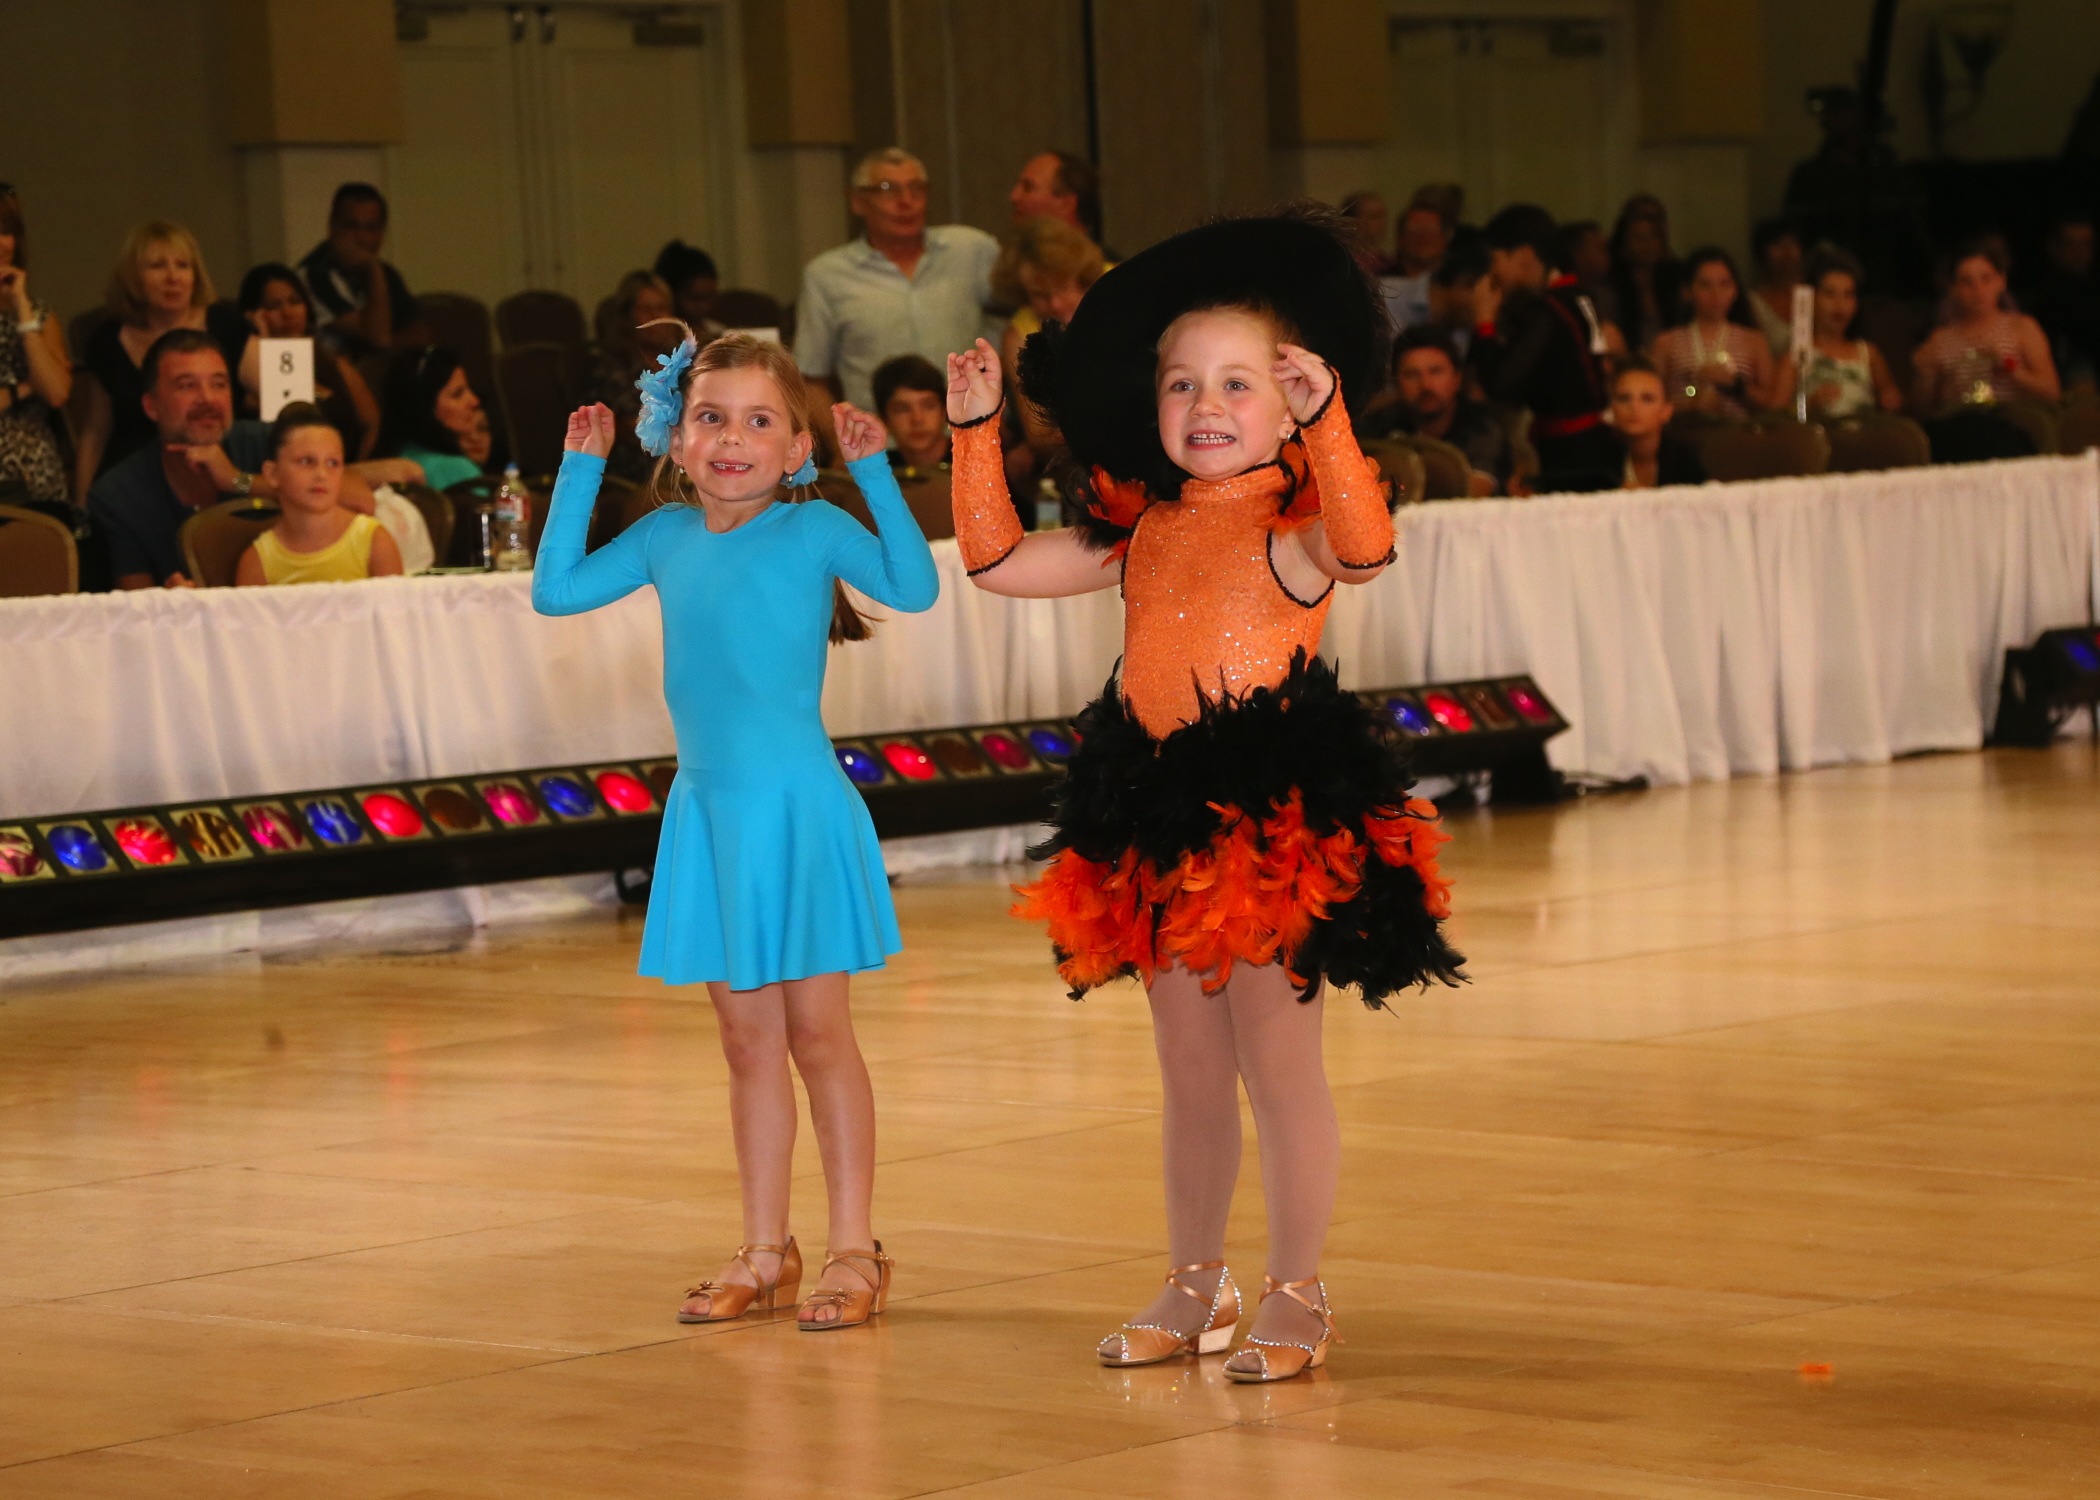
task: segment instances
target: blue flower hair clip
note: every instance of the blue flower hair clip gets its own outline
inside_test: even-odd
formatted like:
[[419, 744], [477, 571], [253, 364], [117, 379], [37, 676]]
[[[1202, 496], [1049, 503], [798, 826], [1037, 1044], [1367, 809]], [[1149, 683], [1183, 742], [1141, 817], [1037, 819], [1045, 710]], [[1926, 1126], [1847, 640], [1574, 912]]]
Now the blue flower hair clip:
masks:
[[804, 460], [796, 470], [785, 477], [784, 483], [791, 488], [813, 485], [818, 477], [818, 470], [813, 455]]
[[655, 458], [668, 452], [670, 435], [682, 415], [681, 377], [697, 354], [697, 342], [688, 336], [674, 351], [658, 356], [656, 369], [644, 372], [634, 383], [641, 396], [641, 407], [636, 422], [636, 435], [643, 450]]

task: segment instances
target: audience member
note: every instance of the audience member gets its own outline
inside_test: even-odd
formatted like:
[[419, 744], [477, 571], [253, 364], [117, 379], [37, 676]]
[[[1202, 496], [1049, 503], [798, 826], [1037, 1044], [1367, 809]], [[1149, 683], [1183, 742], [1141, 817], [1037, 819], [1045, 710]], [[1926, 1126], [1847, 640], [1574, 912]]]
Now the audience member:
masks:
[[2034, 316], [2046, 333], [2063, 383], [2068, 387], [2100, 384], [2100, 280], [2095, 273], [2095, 215], [2082, 210], [2058, 214], [2045, 241], [2045, 269], [2026, 295]]
[[1465, 193], [1462, 185], [1454, 182], [1426, 184], [1417, 188], [1410, 200], [1409, 206], [1426, 206], [1437, 212], [1444, 222], [1448, 235], [1455, 237], [1473, 228], [1463, 222]]
[[327, 236], [298, 265], [313, 298], [332, 318], [320, 333], [337, 351], [354, 358], [379, 349], [414, 346], [422, 341], [415, 301], [399, 272], [381, 257], [388, 227], [388, 204], [383, 194], [369, 183], [352, 182], [339, 185], [331, 202]]
[[457, 356], [444, 348], [430, 346], [397, 352], [384, 376], [381, 450], [419, 465], [428, 484], [441, 490], [483, 474], [493, 445], [487, 416]]
[[1380, 290], [1396, 333], [1430, 321], [1430, 281], [1450, 246], [1450, 233], [1442, 217], [1432, 207], [1417, 202], [1403, 212], [1399, 222], [1397, 248], [1390, 272], [1380, 279]]
[[1594, 307], [1567, 275], [1556, 275], [1559, 250], [1557, 226], [1549, 213], [1534, 204], [1516, 204], [1497, 212], [1484, 228], [1491, 259], [1490, 275], [1473, 294], [1479, 319], [1470, 358], [1473, 373], [1488, 400], [1532, 412], [1530, 435], [1540, 463], [1539, 491], [1616, 488], [1622, 466], [1619, 445], [1603, 421], [1609, 398], [1603, 362], [1610, 349]]
[[[276, 263], [265, 263], [252, 268], [242, 280], [237, 303], [252, 332], [241, 353], [238, 366], [242, 415], [258, 414], [261, 374], [260, 342], [264, 339], [311, 339], [314, 334], [313, 310], [305, 284], [291, 267]], [[317, 340], [314, 347], [314, 401], [341, 435], [346, 452], [360, 459], [369, 458], [377, 438], [380, 416], [377, 401], [354, 364], [338, 358]]]
[[1012, 222], [1018, 227], [1042, 216], [1060, 220], [1077, 229], [1098, 244], [1101, 237], [1099, 178], [1096, 168], [1087, 159], [1070, 152], [1045, 151], [1026, 161], [1009, 195]]
[[1710, 246], [1696, 250], [1684, 260], [1690, 304], [1686, 321], [1657, 335], [1650, 357], [1666, 380], [1673, 404], [1705, 414], [1739, 419], [1774, 405], [1778, 374], [1769, 348], [1757, 327], [1731, 258], [1723, 249]]
[[1759, 277], [1750, 294], [1749, 307], [1774, 359], [1785, 361], [1791, 349], [1794, 292], [1803, 280], [1804, 249], [1797, 228], [1785, 218], [1772, 218], [1757, 223], [1752, 232], [1752, 251]]
[[[1474, 473], [1476, 494], [1505, 493], [1516, 470], [1514, 447], [1507, 425], [1485, 406], [1466, 397], [1462, 362], [1449, 336], [1436, 328], [1421, 326], [1403, 332], [1395, 344], [1395, 373], [1399, 404], [1386, 409], [1394, 415], [1390, 430], [1446, 442], [1461, 450]], [[1381, 436], [1379, 425], [1367, 418], [1366, 435]]]
[[1965, 404], [1981, 405], [2023, 397], [2053, 403], [2061, 398], [2061, 386], [2047, 337], [2034, 318], [2012, 309], [2006, 286], [2007, 260], [2000, 245], [1980, 238], [1964, 245], [1954, 255], [1947, 315], [1938, 330], [1912, 355], [1915, 374], [1914, 405], [1922, 414], [1939, 415]]
[[1613, 267], [1610, 243], [1601, 225], [1596, 220], [1580, 220], [1562, 224], [1560, 230], [1562, 265], [1573, 278], [1577, 289], [1589, 297], [1601, 320], [1614, 324], [1620, 323], [1618, 298], [1613, 279]]
[[[1814, 336], [1805, 374], [1809, 411], [1818, 418], [1839, 419], [1873, 410], [1896, 411], [1902, 404], [1902, 395], [1880, 349], [1859, 335], [1860, 291], [1864, 274], [1859, 262], [1847, 252], [1826, 246], [1809, 259], [1805, 275], [1815, 294]], [[1783, 407], [1794, 398], [1797, 364], [1791, 359], [1781, 362], [1775, 404]]]
[[918, 354], [893, 357], [875, 370], [871, 381], [876, 413], [888, 429], [893, 442], [890, 456], [893, 467], [909, 471], [928, 472], [949, 467], [951, 438], [946, 416], [947, 381], [944, 373]]
[[1340, 214], [1354, 227], [1355, 239], [1354, 250], [1359, 264], [1368, 276], [1381, 276], [1390, 269], [1390, 260], [1385, 248], [1388, 234], [1389, 217], [1386, 202], [1382, 195], [1370, 190], [1360, 190], [1344, 197], [1339, 206]]
[[[72, 373], [61, 326], [47, 305], [33, 301], [29, 293], [25, 218], [14, 188], [0, 183], [0, 497], [12, 502], [24, 499], [59, 516], [71, 512], [71, 493], [52, 423], [52, 413], [63, 408], [72, 390]], [[19, 492], [7, 493], [10, 485], [20, 485]]]
[[1463, 359], [1469, 353], [1473, 332], [1479, 320], [1477, 291], [1489, 276], [1490, 256], [1483, 237], [1478, 230], [1467, 230], [1454, 237], [1452, 245], [1429, 280], [1429, 325], [1447, 334]]
[[702, 341], [726, 330], [714, 315], [719, 291], [719, 273], [714, 259], [705, 251], [674, 238], [659, 252], [653, 268], [656, 276], [668, 290], [673, 314], [688, 324]]
[[873, 402], [870, 377], [875, 367], [899, 353], [916, 352], [943, 367], [948, 354], [970, 348], [977, 337], [997, 337], [984, 311], [991, 299], [990, 275], [1000, 247], [990, 235], [967, 225], [927, 226], [928, 179], [923, 162], [894, 146], [869, 154], [853, 173], [850, 203], [865, 229], [861, 238], [818, 255], [804, 269], [797, 306], [796, 359], [806, 377], [865, 410]]
[[1025, 304], [1010, 319], [1004, 336], [1003, 349], [1009, 380], [1020, 344], [1047, 321], [1068, 322], [1086, 292], [1108, 267], [1103, 252], [1084, 232], [1064, 221], [1045, 217], [1024, 224], [1009, 256], [1003, 256], [995, 274], [995, 292], [1002, 300]]
[[1653, 194], [1638, 194], [1625, 201], [1615, 226], [1610, 244], [1619, 325], [1630, 348], [1648, 349], [1661, 331], [1680, 320], [1683, 271], [1670, 248], [1668, 215], [1665, 206]]
[[242, 586], [355, 581], [371, 577], [400, 575], [403, 571], [402, 555], [385, 527], [371, 515], [345, 506], [342, 499], [346, 470], [341, 435], [326, 414], [310, 403], [291, 403], [280, 412], [268, 431], [268, 457], [262, 465], [262, 479], [276, 492], [280, 517], [245, 550], [237, 563], [235, 583]]
[[1705, 483], [1707, 476], [1696, 448], [1668, 431], [1674, 408], [1665, 389], [1664, 378], [1646, 359], [1632, 358], [1615, 376], [1612, 389], [1613, 428], [1624, 454], [1622, 489], [1638, 489]]
[[165, 221], [148, 221], [129, 232], [113, 270], [107, 299], [112, 319], [100, 325], [88, 339], [82, 361], [91, 377], [77, 449], [77, 490], [83, 497], [94, 480], [154, 441], [155, 430], [142, 405], [147, 383], [140, 367], [148, 349], [164, 334], [177, 328], [204, 331], [221, 350], [230, 369], [236, 366], [249, 333], [236, 308], [218, 303], [196, 239], [185, 227]]
[[606, 466], [609, 473], [638, 484], [646, 483], [655, 472], [656, 460], [644, 451], [634, 428], [640, 413], [640, 395], [635, 383], [640, 374], [653, 367], [658, 356], [673, 349], [683, 336], [673, 321], [673, 295], [663, 279], [646, 269], [629, 272], [596, 311], [596, 341], [591, 370], [587, 378], [584, 402], [608, 405], [615, 415], [615, 438]]

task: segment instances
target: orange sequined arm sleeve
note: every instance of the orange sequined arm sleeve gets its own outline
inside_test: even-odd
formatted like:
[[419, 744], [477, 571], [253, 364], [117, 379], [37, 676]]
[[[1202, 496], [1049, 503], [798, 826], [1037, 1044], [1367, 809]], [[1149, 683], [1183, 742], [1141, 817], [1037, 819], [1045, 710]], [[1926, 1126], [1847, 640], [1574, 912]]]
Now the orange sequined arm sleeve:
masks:
[[968, 572], [974, 577], [998, 565], [1019, 546], [1025, 535], [1009, 495], [996, 412], [978, 421], [953, 426], [952, 499], [957, 541]]
[[1320, 413], [1301, 429], [1318, 491], [1327, 540], [1336, 560], [1346, 568], [1367, 570], [1384, 566], [1395, 558], [1394, 529], [1389, 504], [1389, 491], [1375, 464], [1360, 451], [1344, 404], [1332, 394]]

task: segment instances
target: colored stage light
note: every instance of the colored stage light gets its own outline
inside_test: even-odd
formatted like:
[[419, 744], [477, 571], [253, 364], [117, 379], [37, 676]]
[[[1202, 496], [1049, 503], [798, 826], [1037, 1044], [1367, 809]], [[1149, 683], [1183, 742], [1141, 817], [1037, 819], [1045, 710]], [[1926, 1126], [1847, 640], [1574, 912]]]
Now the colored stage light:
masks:
[[982, 777], [994, 774], [982, 750], [970, 739], [959, 733], [949, 733], [929, 738], [928, 747], [935, 761], [952, 776], [967, 778]]
[[882, 763], [865, 749], [854, 746], [840, 746], [835, 749], [836, 758], [850, 780], [857, 786], [872, 786], [882, 784], [888, 777]]
[[659, 802], [668, 804], [678, 768], [676, 761], [659, 761], [646, 764], [640, 769]]
[[0, 830], [0, 883], [52, 878], [53, 870], [37, 852], [33, 841], [26, 832], [18, 828]]
[[1478, 721], [1490, 730], [1505, 730], [1517, 727], [1518, 720], [1491, 685], [1482, 685], [1461, 688], [1459, 695]]
[[997, 767], [1010, 772], [1025, 771], [1035, 768], [1035, 760], [1026, 747], [1012, 735], [1004, 731], [990, 731], [979, 736], [979, 744]]
[[604, 769], [592, 773], [592, 778], [601, 796], [616, 813], [627, 814], [645, 813], [654, 810], [656, 802], [647, 785], [629, 772], [616, 769]]
[[74, 874], [92, 874], [113, 869], [113, 861], [92, 828], [82, 822], [46, 825], [43, 831], [46, 842], [61, 867]]
[[1435, 732], [1434, 723], [1415, 702], [1405, 697], [1393, 696], [1385, 699], [1384, 705], [1386, 713], [1403, 731], [1415, 736], [1426, 736]]
[[2100, 637], [2091, 640], [2071, 634], [2063, 639], [2063, 648], [2079, 671], [2086, 673], [2100, 673], [2100, 641]]
[[1028, 742], [1037, 754], [1053, 764], [1060, 764], [1069, 759], [1076, 747], [1074, 737], [1059, 729], [1048, 727], [1033, 727], [1026, 731]]
[[426, 826], [423, 817], [406, 798], [394, 792], [381, 791], [364, 794], [360, 800], [364, 813], [378, 831], [391, 839], [410, 839], [425, 836]]
[[1459, 700], [1448, 692], [1432, 691], [1424, 694], [1424, 702], [1431, 716], [1447, 732], [1461, 734], [1473, 732], [1476, 727], [1473, 717]]
[[1530, 724], [1547, 724], [1555, 721], [1556, 716], [1551, 708], [1533, 688], [1526, 684], [1516, 683], [1505, 686], [1506, 696], [1519, 715]]
[[308, 827], [323, 844], [338, 847], [354, 845], [363, 841], [364, 831], [345, 802], [330, 798], [317, 798], [304, 803], [303, 809]]
[[238, 808], [244, 825], [258, 846], [270, 854], [293, 852], [307, 847], [308, 839], [303, 825], [283, 804], [257, 803]]
[[523, 788], [514, 782], [499, 780], [479, 783], [477, 788], [497, 819], [512, 828], [529, 826], [539, 821], [540, 811]]
[[137, 866], [149, 868], [162, 867], [179, 862], [182, 856], [174, 840], [157, 820], [145, 817], [115, 819], [109, 826], [111, 833], [123, 854]]
[[454, 836], [489, 832], [492, 825], [481, 805], [462, 788], [454, 783], [417, 787], [416, 793], [428, 822], [442, 835]]
[[909, 781], [925, 782], [935, 780], [939, 773], [938, 768], [925, 751], [909, 741], [894, 740], [883, 743], [880, 747], [883, 757], [897, 774]]
[[2031, 647], [2007, 649], [1998, 708], [1991, 742], [2040, 748], [2051, 744], [2071, 717], [2082, 709], [2092, 711], [2096, 738], [2100, 736], [2100, 632], [2090, 625], [2045, 630]]
[[542, 797], [551, 811], [562, 818], [579, 819], [599, 816], [598, 806], [583, 782], [575, 776], [563, 774], [539, 777], [538, 786]]
[[234, 822], [220, 809], [213, 807], [176, 809], [172, 816], [177, 832], [192, 854], [206, 864], [252, 858], [252, 854]]

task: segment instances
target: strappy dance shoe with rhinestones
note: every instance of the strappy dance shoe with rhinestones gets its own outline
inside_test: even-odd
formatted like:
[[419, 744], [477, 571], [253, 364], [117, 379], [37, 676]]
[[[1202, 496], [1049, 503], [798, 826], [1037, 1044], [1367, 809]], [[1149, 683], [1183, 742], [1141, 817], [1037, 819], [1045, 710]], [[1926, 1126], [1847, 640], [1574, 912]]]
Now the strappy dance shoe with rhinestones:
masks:
[[[1167, 1274], [1166, 1284], [1208, 1308], [1206, 1319], [1195, 1332], [1186, 1334], [1160, 1324], [1126, 1324], [1097, 1347], [1097, 1356], [1104, 1365], [1123, 1367], [1150, 1365], [1185, 1355], [1203, 1355], [1223, 1352], [1229, 1347], [1240, 1314], [1240, 1296], [1223, 1260], [1176, 1267]], [[1215, 1293], [1207, 1296], [1179, 1279], [1183, 1276], [1214, 1270], [1221, 1272]]]
[[[746, 1267], [756, 1285], [748, 1286], [706, 1278], [688, 1289], [677, 1316], [680, 1323], [693, 1324], [732, 1320], [754, 1311], [772, 1311], [795, 1302], [804, 1268], [799, 1249], [792, 1235], [785, 1245], [753, 1244], [739, 1247], [733, 1259]], [[779, 1257], [771, 1282], [759, 1273], [751, 1256], [768, 1253]]]
[[[1245, 1383], [1266, 1383], [1289, 1379], [1324, 1364], [1330, 1343], [1340, 1341], [1324, 1288], [1317, 1278], [1281, 1283], [1265, 1273], [1262, 1300], [1279, 1293], [1300, 1304], [1322, 1321], [1321, 1337], [1312, 1345], [1250, 1336], [1224, 1365], [1224, 1372], [1230, 1380]], [[1319, 1300], [1316, 1304], [1301, 1289], [1316, 1288]]]
[[[853, 1249], [827, 1254], [823, 1270], [828, 1271], [835, 1264], [846, 1263], [867, 1284], [860, 1288], [816, 1288], [798, 1309], [797, 1326], [802, 1331], [818, 1332], [860, 1326], [885, 1310], [895, 1262], [883, 1253], [880, 1240], [870, 1249]], [[837, 1317], [819, 1320], [817, 1314], [827, 1307], [837, 1309]], [[872, 1273], [862, 1268], [863, 1261], [874, 1269]]]

